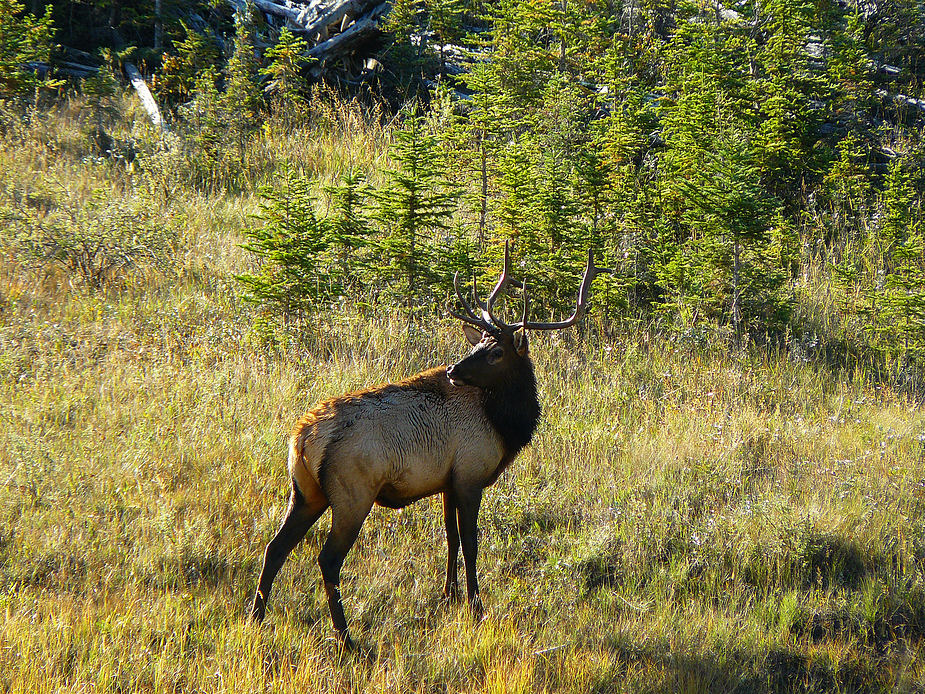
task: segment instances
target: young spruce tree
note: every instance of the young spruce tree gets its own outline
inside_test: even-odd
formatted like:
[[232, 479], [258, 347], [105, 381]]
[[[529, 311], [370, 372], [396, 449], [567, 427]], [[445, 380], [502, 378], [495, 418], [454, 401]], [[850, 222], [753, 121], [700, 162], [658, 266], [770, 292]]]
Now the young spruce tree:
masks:
[[266, 328], [274, 325], [297, 330], [307, 326], [306, 318], [314, 311], [339, 294], [342, 277], [329, 263], [330, 234], [326, 221], [317, 216], [310, 181], [297, 173], [291, 166], [286, 166], [273, 184], [260, 189], [262, 224], [245, 230], [246, 242], [243, 247], [261, 259], [258, 273], [237, 275], [236, 279], [244, 286], [244, 299], [258, 305], [263, 311], [262, 323]]
[[438, 138], [426, 129], [426, 120], [416, 104], [405, 108], [403, 124], [395, 132], [391, 152], [396, 167], [385, 170], [387, 184], [373, 194], [378, 204], [377, 217], [384, 234], [379, 243], [381, 255], [376, 274], [397, 293], [408, 315], [426, 298], [426, 291], [432, 283], [446, 277], [442, 271], [447, 260], [438, 249], [441, 245], [439, 235], [448, 231], [451, 218], [457, 204], [458, 192], [447, 183], [438, 151]]

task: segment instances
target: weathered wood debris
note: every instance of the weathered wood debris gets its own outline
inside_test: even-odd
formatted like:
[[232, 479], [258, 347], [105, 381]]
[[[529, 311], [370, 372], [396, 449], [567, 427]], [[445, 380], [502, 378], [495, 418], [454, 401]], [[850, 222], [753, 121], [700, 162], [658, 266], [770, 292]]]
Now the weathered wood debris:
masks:
[[[255, 7], [264, 14], [269, 23], [280, 28], [284, 26], [304, 37], [309, 46], [308, 55], [317, 59], [323, 64], [353, 56], [358, 46], [378, 38], [381, 21], [390, 8], [391, 3], [378, 0], [252, 0]], [[228, 0], [238, 10], [245, 8], [245, 0]]]

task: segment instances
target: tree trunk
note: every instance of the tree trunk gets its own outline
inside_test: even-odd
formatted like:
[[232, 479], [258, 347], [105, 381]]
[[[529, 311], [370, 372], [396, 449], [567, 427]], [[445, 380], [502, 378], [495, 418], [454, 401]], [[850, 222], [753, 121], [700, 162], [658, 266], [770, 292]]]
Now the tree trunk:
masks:
[[160, 51], [162, 48], [163, 23], [162, 18], [163, 0], [155, 0], [155, 14], [154, 37], [154, 43], [153, 47], [155, 51]]

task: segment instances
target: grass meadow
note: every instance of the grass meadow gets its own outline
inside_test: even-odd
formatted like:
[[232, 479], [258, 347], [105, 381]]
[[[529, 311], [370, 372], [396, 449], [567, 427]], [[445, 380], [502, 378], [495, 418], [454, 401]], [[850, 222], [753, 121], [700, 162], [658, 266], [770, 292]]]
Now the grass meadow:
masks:
[[[251, 262], [238, 245], [257, 203], [248, 192], [230, 196], [182, 186], [186, 162], [157, 146], [130, 110], [113, 128], [117, 141], [140, 143], [134, 164], [95, 157], [79, 102], [24, 118], [7, 120], [0, 161], [4, 223], [0, 263], [0, 690], [11, 692], [924, 692], [925, 678], [925, 415], [909, 396], [869, 377], [782, 351], [735, 352], [645, 328], [606, 330], [592, 322], [582, 334], [537, 334], [531, 342], [545, 415], [533, 443], [487, 493], [480, 517], [480, 578], [487, 615], [476, 624], [464, 608], [441, 600], [446, 548], [439, 499], [426, 499], [401, 511], [374, 509], [345, 565], [342, 591], [359, 654], [342, 653], [334, 640], [316, 558], [329, 523], [325, 515], [296, 550], [277, 579], [264, 626], [244, 621], [265, 548], [287, 504], [286, 438], [293, 420], [318, 400], [456, 359], [466, 351], [457, 323], [437, 317], [409, 331], [397, 313], [349, 308], [319, 318], [317, 331], [299, 347], [268, 347], [250, 331], [252, 312], [236, 298], [233, 277]], [[95, 291], [60, 266], [25, 262], [18, 239], [28, 212], [33, 225], [96, 200], [141, 206], [167, 228], [171, 263], [127, 271]], [[374, 166], [387, 133], [342, 109], [309, 132], [272, 133], [255, 157], [296, 159], [323, 182], [347, 166]]]

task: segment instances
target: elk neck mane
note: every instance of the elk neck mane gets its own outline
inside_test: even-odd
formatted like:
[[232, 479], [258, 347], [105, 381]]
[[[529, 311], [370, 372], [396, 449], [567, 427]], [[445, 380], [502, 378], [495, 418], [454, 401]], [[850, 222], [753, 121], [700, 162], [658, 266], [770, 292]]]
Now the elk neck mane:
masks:
[[495, 387], [484, 389], [482, 403], [488, 420], [502, 438], [508, 459], [512, 459], [520, 450], [530, 442], [537, 426], [541, 413], [541, 408], [538, 398], [535, 376], [532, 365], [528, 357], [517, 369], [512, 370], [504, 381]]

